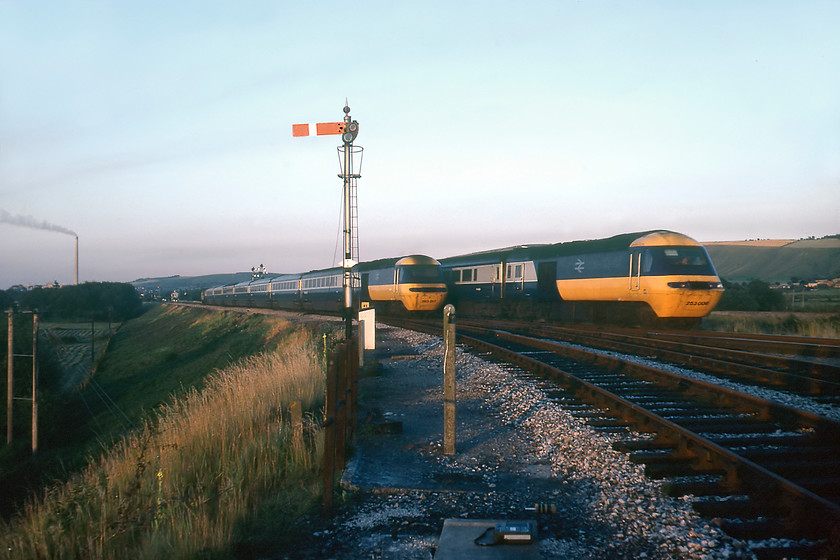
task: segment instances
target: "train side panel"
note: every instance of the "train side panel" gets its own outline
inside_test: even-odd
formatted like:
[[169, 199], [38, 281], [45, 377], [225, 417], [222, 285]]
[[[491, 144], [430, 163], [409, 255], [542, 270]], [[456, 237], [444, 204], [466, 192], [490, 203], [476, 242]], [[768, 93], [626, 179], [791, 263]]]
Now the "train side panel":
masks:
[[691, 318], [703, 317], [711, 311], [722, 296], [723, 288], [704, 247], [691, 238], [672, 232], [655, 232], [641, 236], [632, 242], [627, 250], [604, 253], [565, 255], [557, 259], [557, 291], [564, 301], [595, 301], [640, 302], [647, 304], [658, 317]]
[[393, 302], [399, 301], [399, 296], [397, 288], [397, 283], [396, 268], [393, 266], [382, 268], [369, 271], [367, 284], [368, 296], [372, 301]]
[[270, 286], [270, 307], [275, 309], [296, 310], [300, 310], [300, 285], [301, 281], [299, 276], [285, 276], [272, 279]]
[[344, 307], [343, 274], [343, 269], [336, 268], [308, 273], [301, 275], [301, 284], [300, 297], [302, 310], [310, 311], [341, 311]]

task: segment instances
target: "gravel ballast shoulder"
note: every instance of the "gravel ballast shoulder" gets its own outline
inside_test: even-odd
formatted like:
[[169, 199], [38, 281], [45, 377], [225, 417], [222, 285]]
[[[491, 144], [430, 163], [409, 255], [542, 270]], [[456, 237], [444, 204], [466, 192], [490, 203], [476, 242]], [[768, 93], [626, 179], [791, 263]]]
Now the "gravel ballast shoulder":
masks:
[[[619, 436], [592, 428], [562, 405], [557, 395], [538, 381], [505, 365], [487, 361], [459, 347], [457, 351], [457, 450], [454, 456], [443, 455], [442, 343], [439, 337], [378, 325], [376, 358], [380, 365], [375, 374], [360, 378], [360, 427], [354, 454], [342, 481], [345, 500], [329, 520], [300, 520], [301, 542], [295, 550], [280, 551], [271, 558], [394, 559], [433, 559], [444, 521], [449, 518], [480, 519], [537, 519], [540, 556], [545, 559], [687, 558], [708, 559], [754, 558], [748, 543], [733, 539], [692, 509], [689, 498], [667, 498], [661, 491], [662, 482], [644, 477], [644, 469], [610, 446], [619, 439], [648, 437], [640, 434]], [[556, 513], [537, 515], [525, 509], [538, 502], [556, 506]], [[381, 426], [402, 426], [397, 433], [381, 430]]]

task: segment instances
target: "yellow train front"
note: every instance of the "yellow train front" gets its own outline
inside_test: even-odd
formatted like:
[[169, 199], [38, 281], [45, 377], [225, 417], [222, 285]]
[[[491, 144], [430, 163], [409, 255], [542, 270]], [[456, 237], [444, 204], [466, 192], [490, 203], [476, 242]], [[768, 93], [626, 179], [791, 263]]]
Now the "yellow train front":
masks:
[[388, 313], [434, 311], [442, 306], [447, 294], [447, 288], [444, 281], [440, 263], [431, 257], [420, 255], [412, 255], [407, 257], [386, 259], [359, 264], [356, 269], [361, 279], [361, 304], [363, 308], [367, 302], [375, 307]]
[[[627, 234], [604, 240], [563, 244], [562, 250], [558, 250], [556, 286], [562, 301], [618, 302], [646, 304], [658, 318], [698, 318], [706, 316], [723, 296], [723, 287], [704, 247], [692, 238], [679, 233], [667, 231], [654, 231], [637, 234]], [[588, 251], [578, 251], [585, 246]]]

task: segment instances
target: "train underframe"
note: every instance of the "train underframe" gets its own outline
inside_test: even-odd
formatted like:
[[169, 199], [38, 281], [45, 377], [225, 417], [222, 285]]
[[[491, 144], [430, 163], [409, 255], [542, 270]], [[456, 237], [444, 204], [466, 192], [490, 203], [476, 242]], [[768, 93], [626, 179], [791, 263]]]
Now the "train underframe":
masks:
[[456, 313], [461, 317], [477, 317], [519, 320], [533, 320], [547, 322], [605, 324], [632, 327], [638, 326], [664, 328], [691, 328], [700, 324], [701, 318], [659, 318], [647, 303], [639, 302], [566, 301], [560, 300], [550, 301], [528, 300], [485, 300], [483, 301], [451, 301], [456, 308]]

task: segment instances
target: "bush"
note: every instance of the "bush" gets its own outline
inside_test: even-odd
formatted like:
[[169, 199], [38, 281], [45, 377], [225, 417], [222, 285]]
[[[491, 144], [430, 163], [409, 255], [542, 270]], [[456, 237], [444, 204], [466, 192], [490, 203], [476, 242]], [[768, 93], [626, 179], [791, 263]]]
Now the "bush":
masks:
[[722, 278], [723, 284], [726, 290], [716, 309], [722, 311], [775, 311], [784, 310], [785, 306], [784, 296], [776, 290], [772, 290], [768, 283], [758, 280], [753, 280], [748, 283], [729, 282]]

